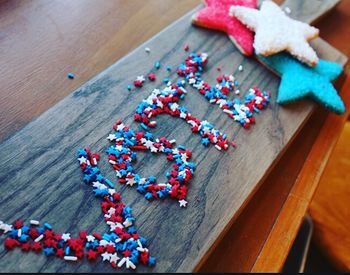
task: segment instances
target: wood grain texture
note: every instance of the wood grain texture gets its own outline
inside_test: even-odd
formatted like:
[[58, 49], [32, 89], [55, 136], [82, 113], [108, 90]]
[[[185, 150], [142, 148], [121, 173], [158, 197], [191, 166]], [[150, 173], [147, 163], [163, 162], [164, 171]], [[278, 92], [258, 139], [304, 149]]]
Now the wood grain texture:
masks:
[[[275, 92], [277, 85], [276, 78], [252, 60], [246, 60], [238, 54], [224, 35], [188, 26], [189, 15], [145, 44], [156, 49], [163, 48], [149, 56], [144, 53], [143, 46], [108, 69], [72, 94], [0, 145], [1, 156], [4, 162], [0, 173], [2, 197], [7, 198], [0, 203], [2, 208], [11, 209], [0, 218], [6, 220], [16, 217], [45, 219], [63, 231], [76, 229], [88, 225], [92, 230], [97, 221], [101, 230], [105, 226], [100, 217], [98, 202], [91, 196], [91, 191], [81, 183], [81, 176], [75, 160], [75, 151], [79, 146], [88, 145], [94, 150], [101, 150], [107, 146], [105, 139], [114, 120], [118, 117], [130, 122], [132, 113], [138, 103], [149, 94], [152, 85], [146, 85], [142, 92], [132, 93], [125, 91], [125, 87], [133, 77], [150, 69], [154, 60], [159, 59], [175, 67], [186, 56], [180, 46], [174, 49], [171, 45], [181, 45], [186, 41], [195, 50], [206, 50], [210, 55], [210, 65], [205, 75], [210, 82], [214, 82], [216, 65], [220, 64], [224, 71], [234, 71], [244, 60], [245, 71], [240, 75], [244, 90], [253, 84], [258, 84], [261, 88], [268, 87]], [[194, 151], [194, 160], [198, 166], [196, 176], [191, 185], [189, 199], [192, 203], [188, 209], [181, 212], [173, 201], [148, 203], [134, 190], [123, 190], [124, 199], [135, 208], [139, 233], [150, 239], [153, 255], [163, 255], [155, 269], [145, 271], [187, 271], [193, 268], [217, 239], [247, 199], [271, 165], [302, 124], [314, 105], [303, 101], [286, 108], [282, 108], [273, 104], [257, 118], [258, 124], [250, 131], [244, 131], [225, 118], [223, 114], [193, 91], [182, 103], [200, 117], [206, 118], [215, 123], [217, 127], [230, 134], [236, 133], [239, 149], [223, 154], [213, 148], [205, 149], [199, 145], [199, 138], [190, 134], [180, 121], [166, 117], [156, 119], [163, 122], [154, 130], [156, 134], [166, 133]], [[21, 251], [0, 254], [2, 270], [89, 271], [111, 271], [110, 267], [101, 263], [94, 265], [81, 264], [73, 265], [62, 265], [60, 260], [48, 260], [43, 256], [39, 257], [30, 254], [23, 256], [19, 265], [12, 265]], [[340, 54], [330, 48], [321, 54], [324, 58], [344, 60]], [[154, 167], [143, 158], [139, 158], [139, 168], [144, 171]], [[253, 174], [245, 168], [253, 163], [257, 166]], [[164, 34], [171, 31], [176, 32], [179, 36], [167, 36], [164, 43]], [[19, 200], [15, 201], [8, 198], [16, 192]], [[159, 170], [159, 166], [154, 174], [163, 174], [165, 167]], [[253, 132], [259, 132], [259, 142], [257, 147], [257, 135]], [[264, 155], [264, 159], [257, 159], [256, 155]], [[64, 207], [69, 207], [70, 211], [68, 216]], [[225, 187], [217, 189], [218, 182]], [[237, 170], [242, 174], [237, 177]], [[73, 218], [77, 224], [72, 225]]]
[[[278, 253], [271, 253], [271, 248], [277, 245], [283, 250], [288, 250], [292, 244], [288, 238], [295, 238], [288, 232], [295, 232], [300, 226], [303, 217], [316, 190], [318, 183], [333, 149], [338, 139], [339, 134], [345, 123], [350, 113], [349, 107], [341, 117], [334, 114], [329, 115], [318, 137], [313, 146], [299, 175], [295, 184], [291, 190], [278, 218], [255, 263], [252, 269], [253, 272], [277, 272], [281, 270], [285, 255]], [[350, 86], [350, 77], [348, 76], [341, 93], [345, 104], [349, 106], [350, 102], [350, 94], [348, 93]], [[295, 208], [290, 208], [291, 204]]]
[[[178, 18], [199, 4], [201, 0], [179, 0], [174, 7], [172, 0], [73, 0], [29, 0], [25, 1], [15, 0], [2, 1], [0, 3], [0, 97], [0, 140], [8, 137], [77, 88], [151, 37]], [[73, 81], [66, 77], [68, 72], [74, 72], [76, 77]]]
[[341, 271], [346, 272], [350, 272], [350, 240], [349, 236], [350, 222], [350, 210], [349, 212], [350, 190], [349, 185], [350, 179], [349, 175], [350, 167], [350, 149], [349, 145], [350, 135], [350, 123], [346, 122], [344, 128], [326, 167], [309, 208], [309, 211], [312, 216], [314, 224], [314, 232], [313, 237], [316, 243], [335, 265]]
[[[327, 113], [322, 108], [317, 108], [295, 139], [273, 169], [269, 174], [242, 212], [230, 228], [225, 236], [215, 249], [208, 259], [199, 270], [201, 272], [250, 272], [257, 258], [277, 219], [285, 201], [293, 185], [318, 134], [323, 125]], [[284, 249], [277, 245], [271, 249], [272, 253], [276, 253], [287, 255], [290, 250]], [[297, 230], [289, 232], [292, 235], [297, 233]], [[295, 206], [290, 208], [296, 210]], [[283, 264], [282, 260], [279, 264]]]
[[[299, 228], [300, 221], [304, 216], [306, 208], [300, 206], [298, 201], [284, 205], [289, 193], [295, 182], [307, 156], [327, 116], [322, 108], [317, 108], [302, 130], [279, 161], [247, 206], [233, 224], [207, 260], [196, 268], [201, 272], [248, 272], [252, 270], [254, 263], [271, 231], [276, 239], [283, 238], [285, 246], [280, 246], [278, 242], [274, 242], [265, 253], [277, 254], [281, 257], [267, 262], [265, 268], [270, 265], [272, 269], [264, 269], [277, 271], [282, 266]], [[282, 207], [284, 211], [289, 210], [293, 213], [298, 213], [300, 220], [294, 219], [297, 226], [288, 228], [285, 232], [273, 232], [273, 226], [284, 222], [291, 223], [289, 217], [285, 215], [285, 220], [278, 215], [283, 214]], [[336, 46], [343, 45], [341, 36], [346, 35], [345, 27], [350, 19], [344, 20], [339, 24], [341, 30], [337, 33], [330, 31], [320, 33], [332, 39]], [[300, 3], [296, 1], [286, 1], [283, 6], [288, 6], [293, 11], [300, 7], [307, 11], [310, 2]], [[304, 21], [323, 26], [323, 21], [328, 19], [320, 13], [314, 12], [315, 16]], [[309, 203], [315, 187], [310, 187], [304, 182], [305, 188], [302, 195], [309, 194]], [[345, 12], [350, 5], [343, 1], [340, 6], [339, 15]], [[338, 3], [323, 3], [325, 8], [333, 9]], [[327, 43], [317, 38], [316, 43], [321, 47], [328, 47]], [[329, 11], [325, 14], [333, 19], [326, 21], [331, 23], [337, 19]], [[343, 77], [337, 80], [336, 87], [342, 87]], [[350, 47], [346, 46], [342, 48], [346, 53]], [[339, 131], [334, 133], [335, 140]], [[256, 269], [256, 272], [265, 271]], [[256, 226], [258, 220], [260, 226]], [[295, 195], [299, 195], [298, 190]], [[281, 3], [284, 1], [275, 1]]]
[[[313, 114], [281, 159], [263, 183], [247, 206], [233, 224], [223, 239], [215, 249], [208, 259], [199, 270], [202, 272], [247, 272], [251, 271], [253, 265], [266, 240], [274, 225], [279, 223], [278, 217], [289, 193], [294, 184], [312, 146], [321, 130], [327, 115], [322, 109], [318, 108]], [[316, 25], [321, 31], [321, 37], [343, 52], [349, 57], [350, 55], [350, 47], [345, 38], [350, 35], [348, 26], [350, 23], [350, 1], [341, 1], [335, 8], [320, 20], [318, 19]], [[282, 266], [284, 262], [283, 258], [287, 255], [289, 250], [285, 247], [283, 248], [276, 242], [275, 246], [270, 248], [273, 253], [278, 253], [284, 256], [278, 265]], [[317, 189], [314, 201], [322, 205], [323, 201], [317, 202], [317, 191], [328, 193], [327, 189], [328, 185], [324, 183], [324, 188], [320, 187]], [[296, 229], [289, 228], [288, 232], [282, 232], [281, 235], [289, 234], [291, 236], [296, 236]], [[304, 192], [313, 193], [313, 188], [306, 183], [304, 183], [305, 187]], [[293, 205], [287, 204], [288, 207], [296, 211], [304, 211], [305, 209], [296, 208], [297, 204]], [[338, 91], [343, 83], [343, 77], [336, 82]], [[345, 200], [337, 199], [335, 203], [340, 204], [348, 201], [345, 197]], [[276, 262], [271, 261], [271, 266], [276, 266]], [[289, 242], [293, 244], [293, 238], [289, 238]], [[325, 215], [320, 215], [321, 219], [325, 219]], [[260, 226], [256, 226], [258, 220]], [[344, 258], [343, 254], [340, 259]]]
[[[289, 16], [296, 19], [307, 23], [312, 24], [316, 22], [321, 19], [337, 5], [340, 1], [329, 1], [318, 0], [314, 1], [284, 1], [281, 5], [282, 7], [286, 7], [290, 8], [291, 12]], [[312, 16], [310, 16], [310, 11], [312, 11]], [[319, 6], [319, 9], [314, 8]]]

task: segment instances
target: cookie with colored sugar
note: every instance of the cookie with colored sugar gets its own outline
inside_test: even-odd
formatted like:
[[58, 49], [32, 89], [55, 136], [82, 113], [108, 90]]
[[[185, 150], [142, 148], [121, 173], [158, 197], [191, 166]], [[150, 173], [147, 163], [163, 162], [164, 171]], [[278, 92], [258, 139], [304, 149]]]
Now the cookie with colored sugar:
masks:
[[260, 10], [239, 6], [232, 6], [230, 9], [230, 15], [241, 21], [244, 24], [251, 30], [255, 31], [254, 44], [255, 53], [259, 55], [268, 56], [284, 51], [288, 51], [299, 60], [311, 66], [315, 66], [318, 62], [318, 58], [316, 53], [309, 44], [308, 41], [317, 37], [319, 33], [318, 29], [307, 24], [290, 18], [281, 10], [279, 6], [271, 1], [267, 0], [261, 4]]
[[225, 32], [236, 46], [243, 54], [248, 56], [253, 54], [253, 32], [246, 28], [240, 21], [233, 17], [229, 15], [229, 8], [233, 5], [242, 6], [256, 9], [257, 5], [257, 0], [204, 0], [206, 7], [201, 10], [193, 15], [192, 19], [192, 23], [199, 26], [211, 29], [218, 30]]
[[281, 76], [281, 82], [278, 90], [277, 101], [278, 103], [283, 104], [299, 100], [303, 98], [308, 97], [313, 99], [332, 111], [338, 114], [344, 113], [345, 109], [344, 103], [331, 82], [337, 78], [341, 73], [343, 69], [338, 63], [320, 59], [318, 63], [315, 67], [310, 67], [293, 58], [293, 57], [286, 53], [280, 53], [268, 57], [258, 56], [258, 59], [265, 65]]

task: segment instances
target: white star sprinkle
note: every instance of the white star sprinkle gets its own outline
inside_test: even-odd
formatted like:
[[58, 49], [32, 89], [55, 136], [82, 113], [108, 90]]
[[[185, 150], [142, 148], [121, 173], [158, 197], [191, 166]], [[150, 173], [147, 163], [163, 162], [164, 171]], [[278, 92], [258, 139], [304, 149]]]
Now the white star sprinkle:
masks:
[[62, 233], [62, 238], [65, 242], [70, 239], [71, 239], [70, 234], [71, 233], [64, 233], [63, 235]]
[[117, 125], [117, 131], [121, 131], [125, 128], [125, 124], [121, 123], [122, 124]]
[[101, 189], [107, 189], [107, 186], [97, 181], [96, 181], [92, 183], [93, 187]]
[[210, 134], [210, 128], [205, 126], [204, 126], [202, 130], [203, 130], [204, 133], [209, 134]]
[[181, 156], [181, 158], [185, 163], [188, 158], [187, 154], [186, 153], [182, 153]]
[[117, 255], [117, 253], [112, 254], [110, 257], [110, 261], [109, 259], [110, 263], [118, 263], [116, 262], [120, 259]]
[[139, 81], [144, 82], [145, 80], [145, 78], [142, 74], [141, 76], [137, 76], [136, 80]]
[[124, 228], [124, 226], [122, 224], [118, 223], [113, 223], [113, 222], [109, 224], [111, 232], [112, 231], [113, 231], [117, 228]]
[[172, 111], [176, 111], [179, 107], [180, 106], [176, 103], [173, 103], [170, 108], [171, 108]]
[[153, 142], [149, 140], [147, 140], [144, 142], [144, 146], [145, 146], [149, 149], [153, 147]]
[[134, 177], [130, 178], [126, 178], [126, 185], [133, 186], [136, 182], [134, 178]]
[[180, 207], [184, 207], [182, 208], [186, 207], [188, 202], [185, 200], [179, 200], [179, 203]]
[[86, 238], [88, 242], [93, 242], [95, 239], [95, 237], [91, 235], [88, 235]]
[[116, 138], [115, 134], [109, 134], [107, 138], [109, 141], [112, 141], [116, 139]]
[[78, 159], [79, 163], [81, 164], [86, 163], [87, 159], [83, 156], [79, 158]]
[[6, 233], [12, 230], [12, 225], [6, 224], [7, 223], [3, 223], [0, 225], [0, 229], [4, 231], [4, 233]]
[[181, 112], [180, 114], [180, 118], [181, 118], [185, 119], [187, 115], [185, 112]]
[[129, 219], [127, 218], [123, 223], [123, 224], [126, 228], [132, 225], [134, 223]]
[[103, 240], [100, 240], [99, 245], [101, 246], [105, 246], [109, 244], [109, 242], [105, 240], [101, 239]]
[[113, 207], [112, 207], [108, 210], [108, 214], [112, 215], [115, 214], [116, 209]]
[[101, 255], [103, 259], [103, 261], [107, 261], [105, 260], [109, 261], [111, 257], [111, 254], [106, 252], [102, 254]]
[[196, 80], [194, 78], [190, 78], [188, 82], [189, 82], [190, 85], [196, 83]]

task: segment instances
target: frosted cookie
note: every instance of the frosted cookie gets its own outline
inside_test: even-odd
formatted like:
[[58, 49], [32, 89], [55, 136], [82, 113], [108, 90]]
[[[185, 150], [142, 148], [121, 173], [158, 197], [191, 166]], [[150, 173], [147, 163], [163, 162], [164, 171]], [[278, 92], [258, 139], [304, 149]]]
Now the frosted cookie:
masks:
[[253, 55], [253, 32], [246, 28], [240, 21], [233, 17], [229, 15], [229, 10], [232, 5], [243, 6], [251, 8], [257, 8], [257, 0], [204, 0], [206, 7], [193, 15], [192, 19], [192, 23], [199, 26], [211, 29], [218, 30], [225, 32], [238, 49], [245, 55]]
[[278, 103], [283, 104], [293, 102], [307, 97], [313, 99], [332, 111], [338, 114], [344, 113], [345, 109], [344, 103], [331, 82], [337, 78], [342, 72], [342, 66], [334, 62], [320, 59], [319, 63], [314, 67], [310, 67], [300, 62], [287, 53], [280, 53], [268, 57], [258, 56], [259, 61], [281, 76], [281, 82], [278, 89], [277, 100]]
[[319, 33], [319, 30], [307, 24], [290, 18], [280, 9], [280, 7], [271, 1], [264, 1], [261, 6], [260, 10], [239, 6], [232, 6], [230, 9], [230, 15], [239, 20], [249, 28], [250, 30], [255, 31], [254, 46], [255, 52], [259, 55], [268, 56], [285, 50], [289, 52], [299, 60], [311, 66], [315, 66], [318, 62], [318, 58], [315, 51], [311, 47], [308, 42], [310, 40], [317, 37]]

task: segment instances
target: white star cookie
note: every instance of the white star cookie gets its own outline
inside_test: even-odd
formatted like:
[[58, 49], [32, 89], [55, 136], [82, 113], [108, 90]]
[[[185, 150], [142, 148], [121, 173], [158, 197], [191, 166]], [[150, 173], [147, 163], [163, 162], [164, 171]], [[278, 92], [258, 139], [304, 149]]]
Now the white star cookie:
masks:
[[260, 54], [266, 56], [274, 54], [285, 50], [289, 52], [299, 60], [311, 66], [315, 66], [318, 62], [318, 58], [315, 51], [309, 46], [308, 41], [318, 36], [319, 30], [305, 23], [289, 18], [276, 4], [271, 1], [264, 1], [259, 10], [240, 6], [231, 6], [230, 11], [230, 15], [235, 17], [252, 30], [255, 31], [254, 46], [256, 54]]

